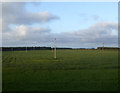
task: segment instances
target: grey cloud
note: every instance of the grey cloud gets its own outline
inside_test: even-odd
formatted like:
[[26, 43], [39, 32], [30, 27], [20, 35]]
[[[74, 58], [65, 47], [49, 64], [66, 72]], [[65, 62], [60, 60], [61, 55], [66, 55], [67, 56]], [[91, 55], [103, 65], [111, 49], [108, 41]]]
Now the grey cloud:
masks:
[[[51, 29], [48, 28], [34, 27], [29, 26], [34, 23], [45, 23], [55, 19], [59, 19], [60, 18], [52, 14], [47, 11], [41, 11], [37, 13], [31, 13], [26, 11], [25, 8], [26, 3], [3, 3], [3, 19], [2, 17], [3, 23], [3, 46], [22, 46], [31, 45], [31, 42], [37, 42], [37, 45], [41, 46], [45, 45], [46, 46], [53, 46], [53, 40], [56, 36], [57, 40], [57, 46], [70, 47], [92, 47], [101, 46], [103, 42], [104, 42], [106, 46], [116, 46], [118, 43], [117, 24], [118, 23], [110, 22], [101, 22], [91, 25], [89, 28], [81, 30], [76, 31], [72, 31], [61, 33], [51, 33]], [[90, 18], [90, 16], [84, 13], [79, 15], [84, 19], [87, 20]], [[15, 29], [7, 27], [11, 24], [16, 24], [18, 25]], [[100, 18], [96, 15], [95, 15], [91, 17], [96, 20]], [[35, 6], [37, 5], [35, 4], [34, 4]]]
[[[15, 37], [12, 33], [10, 39], [8, 38], [9, 39], [4, 41], [8, 42], [12, 42], [8, 40], [16, 40], [16, 38], [19, 39], [19, 42], [22, 42], [18, 44], [25, 45], [26, 43], [24, 42], [29, 42], [28, 46], [29, 45], [31, 45], [31, 41], [32, 42], [36, 41], [38, 46], [53, 46], [54, 44], [55, 43], [53, 41], [56, 36], [57, 40], [57, 46], [60, 47], [93, 47], [102, 46], [103, 41], [105, 44], [105, 46], [117, 46], [118, 44], [118, 38], [117, 23], [109, 22], [101, 22], [94, 24], [89, 27], [89, 28], [81, 30], [75, 31], [66, 32], [58, 33], [51, 33], [49, 28], [35, 28], [27, 27], [27, 32], [25, 38], [23, 33], [22, 35], [24, 36]], [[15, 41], [11, 44], [14, 45], [16, 44], [16, 41]], [[3, 37], [10, 37], [6, 35], [6, 36]], [[21, 29], [23, 29], [22, 27]], [[5, 43], [4, 44], [5, 46]]]
[[117, 23], [111, 22], [100, 22], [98, 23], [97, 23], [93, 25], [86, 29], [76, 31], [72, 31], [58, 34], [54, 35], [54, 38], [56, 35], [57, 39], [57, 42], [58, 46], [75, 47], [93, 47], [102, 46], [103, 41], [105, 44], [105, 46], [118, 46], [118, 36]]
[[84, 43], [89, 43], [89, 42], [94, 44], [103, 43], [103, 42], [108, 45], [112, 45], [116, 44], [116, 46], [118, 42], [117, 39], [118, 41], [118, 36], [117, 23], [109, 22], [100, 22], [98, 23], [93, 25], [87, 29], [85, 30], [76, 31], [74, 34], [80, 38], [83, 39]]
[[[58, 19], [58, 17], [52, 14], [47, 11], [41, 11], [38, 13], [30, 13], [26, 11], [25, 10], [25, 4], [27, 3], [4, 3], [3, 6], [3, 32], [3, 46], [20, 46], [33, 45], [30, 43], [36, 41], [38, 46], [44, 46], [42, 45], [49, 46], [53, 46], [53, 40], [56, 36], [57, 40], [57, 46], [68, 47], [92, 47], [101, 46], [103, 42], [104, 42], [106, 46], [117, 46], [118, 42], [117, 25], [117, 23], [111, 22], [101, 22], [91, 25], [89, 28], [81, 30], [76, 31], [72, 31], [61, 33], [56, 34], [56, 33], [53, 34], [49, 28], [38, 28], [30, 27], [31, 24], [34, 23], [43, 23], [48, 22], [54, 19]], [[16, 24], [18, 25], [17, 28], [13, 29], [9, 28], [9, 24]], [[83, 17], [87, 19], [87, 14], [81, 14], [81, 17]], [[96, 17], [93, 18], [97, 20], [98, 19], [97, 15]], [[22, 29], [21, 33], [20, 30], [20, 29]], [[28, 25], [30, 25], [29, 26], [25, 26]]]
[[25, 7], [26, 3], [3, 3], [2, 11], [3, 13], [2, 12], [3, 16], [3, 32], [8, 31], [10, 30], [8, 26], [11, 24], [17, 24], [21, 25], [22, 24], [26, 25], [30, 25], [34, 23], [45, 23], [55, 19], [59, 19], [60, 18], [52, 14], [47, 11], [41, 11], [37, 13], [32, 13], [25, 10]]
[[24, 39], [24, 40], [27, 39], [33, 40], [31, 39], [38, 37], [36, 38], [43, 36], [41, 35], [45, 36], [43, 35], [50, 33], [51, 30], [48, 28], [34, 27], [22, 25], [20, 25], [13, 28], [10, 28], [10, 31], [8, 32], [3, 33], [3, 41], [8, 41], [6, 40], [10, 41], [9, 40], [13, 41], [17, 41], [15, 40], [20, 41]]
[[[58, 33], [54, 33], [54, 34], [50, 32], [50, 29], [46, 28], [32, 28], [28, 27], [27, 30], [27, 32], [25, 38], [23, 33], [23, 36], [19, 36], [15, 37], [11, 32], [11, 37], [4, 41], [9, 42], [12, 42], [8, 40], [14, 40], [19, 39], [19, 42], [22, 42], [18, 44], [23, 45], [21, 44], [25, 45], [26, 43], [24, 42], [29, 42], [28, 46], [29, 45], [31, 45], [31, 41], [32, 42], [36, 41], [38, 46], [53, 46], [54, 44], [55, 43], [53, 41], [56, 36], [57, 40], [57, 46], [60, 47], [93, 47], [102, 46], [103, 41], [105, 44], [105, 46], [117, 46], [118, 44], [117, 23], [109, 22], [100, 22], [90, 26], [89, 28], [81, 30], [75, 31], [66, 32]], [[16, 44], [16, 41], [15, 41], [11, 44], [14, 45]], [[6, 35], [6, 36], [3, 37], [10, 37]], [[23, 29], [22, 27], [21, 29]], [[4, 43], [5, 46], [5, 42]]]

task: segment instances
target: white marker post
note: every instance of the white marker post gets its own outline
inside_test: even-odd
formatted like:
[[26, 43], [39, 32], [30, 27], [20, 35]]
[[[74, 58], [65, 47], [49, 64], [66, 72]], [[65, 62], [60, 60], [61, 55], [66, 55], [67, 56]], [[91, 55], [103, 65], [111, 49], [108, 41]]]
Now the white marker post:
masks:
[[54, 40], [54, 57], [56, 60], [56, 37]]

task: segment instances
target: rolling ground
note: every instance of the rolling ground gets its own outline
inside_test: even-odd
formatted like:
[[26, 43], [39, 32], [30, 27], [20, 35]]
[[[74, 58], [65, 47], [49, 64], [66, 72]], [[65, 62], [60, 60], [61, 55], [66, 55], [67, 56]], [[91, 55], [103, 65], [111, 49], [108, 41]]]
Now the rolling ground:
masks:
[[117, 91], [118, 89], [118, 51], [110, 50], [109, 51], [105, 50], [104, 52], [100, 50], [57, 50], [57, 59], [53, 59], [53, 52], [50, 50], [36, 50], [32, 51], [28, 51], [27, 53], [24, 51], [3, 51], [2, 59], [3, 73], [3, 77], [2, 75], [3, 81], [3, 91]]

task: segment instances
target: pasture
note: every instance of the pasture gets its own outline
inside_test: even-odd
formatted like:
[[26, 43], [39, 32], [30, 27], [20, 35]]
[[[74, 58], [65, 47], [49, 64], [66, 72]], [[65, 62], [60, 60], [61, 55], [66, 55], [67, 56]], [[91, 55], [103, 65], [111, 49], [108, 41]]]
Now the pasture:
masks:
[[104, 50], [104, 52], [100, 50], [57, 50], [57, 59], [53, 59], [53, 52], [50, 50], [35, 50], [31, 51], [26, 52], [24, 51], [3, 51], [2, 57], [3, 75], [2, 77], [3, 81], [3, 91], [117, 91], [118, 89], [118, 51], [114, 50]]

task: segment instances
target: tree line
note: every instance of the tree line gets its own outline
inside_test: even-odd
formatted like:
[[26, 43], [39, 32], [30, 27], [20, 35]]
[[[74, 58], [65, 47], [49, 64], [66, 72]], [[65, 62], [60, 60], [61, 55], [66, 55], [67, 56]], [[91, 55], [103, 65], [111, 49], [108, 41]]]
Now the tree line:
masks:
[[[54, 48], [50, 47], [2, 47], [2, 51], [19, 51], [24, 50], [22, 51], [27, 50], [52, 50]], [[71, 48], [55, 48], [58, 49], [73, 49]]]

